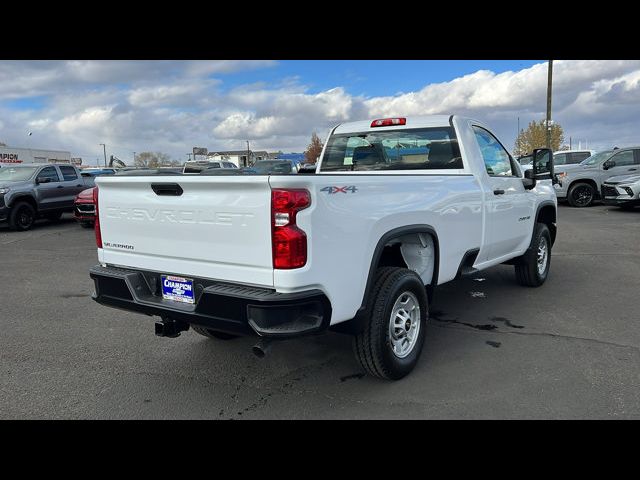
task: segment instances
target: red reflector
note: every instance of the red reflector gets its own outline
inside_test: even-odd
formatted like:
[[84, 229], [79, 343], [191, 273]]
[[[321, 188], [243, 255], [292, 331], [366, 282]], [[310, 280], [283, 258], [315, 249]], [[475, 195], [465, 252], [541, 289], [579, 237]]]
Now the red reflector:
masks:
[[273, 267], [279, 269], [290, 269], [303, 267], [307, 260], [307, 240], [305, 232], [296, 226], [296, 215], [298, 211], [308, 207], [311, 203], [310, 193], [306, 190], [300, 189], [273, 189], [272, 194], [272, 245]]
[[95, 212], [94, 228], [95, 234], [96, 244], [98, 248], [103, 248], [99, 216], [98, 201], [99, 196], [98, 191], [98, 187], [94, 187], [93, 192], [93, 200]]
[[406, 118], [392, 118], [378, 119], [374, 120], [371, 124], [371, 128], [378, 127], [387, 126], [406, 125]]

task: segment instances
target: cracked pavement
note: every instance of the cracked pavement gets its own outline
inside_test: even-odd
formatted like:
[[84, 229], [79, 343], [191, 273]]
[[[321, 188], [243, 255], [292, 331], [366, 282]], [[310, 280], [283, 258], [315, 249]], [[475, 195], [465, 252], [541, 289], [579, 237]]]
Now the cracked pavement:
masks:
[[516, 285], [512, 266], [499, 266], [438, 287], [422, 356], [413, 374], [394, 384], [364, 376], [352, 354], [350, 338], [334, 333], [275, 344], [266, 359], [257, 359], [249, 350], [255, 339], [211, 340], [190, 331], [173, 340], [153, 335], [153, 318], [99, 306], [90, 299], [94, 287], [86, 272], [97, 260], [92, 231], [80, 228], [67, 214], [59, 224], [40, 223], [32, 232], [17, 233], [0, 224], [0, 285], [3, 293], [0, 314], [0, 418], [167, 419], [280, 419], [567, 418], [640, 418], [640, 331], [637, 307], [640, 283], [640, 210], [625, 212], [603, 205], [579, 210], [560, 205], [558, 239], [553, 251], [550, 277], [542, 288], [529, 289]]

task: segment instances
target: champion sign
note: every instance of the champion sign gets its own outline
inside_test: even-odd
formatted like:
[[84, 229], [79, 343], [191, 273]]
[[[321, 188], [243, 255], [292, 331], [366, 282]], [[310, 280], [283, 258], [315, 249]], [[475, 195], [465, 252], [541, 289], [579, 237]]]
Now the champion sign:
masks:
[[0, 154], [0, 162], [5, 163], [23, 163], [21, 162], [23, 161], [18, 158], [18, 154], [10, 153], [4, 153]]

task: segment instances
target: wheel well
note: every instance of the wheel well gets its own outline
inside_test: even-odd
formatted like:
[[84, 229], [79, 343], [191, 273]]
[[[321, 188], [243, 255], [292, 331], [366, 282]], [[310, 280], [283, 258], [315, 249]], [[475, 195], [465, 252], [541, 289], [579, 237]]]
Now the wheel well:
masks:
[[11, 203], [11, 207], [14, 207], [17, 203], [22, 202], [24, 202], [29, 203], [37, 212], [38, 208], [37, 203], [33, 197], [27, 195], [23, 195], [12, 199]]
[[593, 187], [596, 194], [597, 196], [599, 193], [599, 191], [597, 183], [594, 180], [590, 179], [577, 179], [579, 180], [574, 180], [569, 186], [567, 189], [567, 195], [569, 191], [575, 184], [580, 183], [586, 183], [592, 186]]
[[539, 209], [536, 219], [536, 222], [546, 224], [549, 229], [551, 238], [552, 247], [555, 241], [557, 229], [556, 224], [557, 219], [557, 215], [555, 206], [550, 205], [546, 205]]

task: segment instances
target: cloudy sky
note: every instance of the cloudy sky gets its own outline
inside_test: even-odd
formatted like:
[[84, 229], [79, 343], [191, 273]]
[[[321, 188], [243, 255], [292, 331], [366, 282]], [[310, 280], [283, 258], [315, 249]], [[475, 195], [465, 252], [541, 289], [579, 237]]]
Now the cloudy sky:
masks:
[[[182, 161], [195, 145], [215, 150], [244, 149], [248, 139], [253, 150], [303, 152], [314, 130], [324, 139], [330, 127], [341, 122], [379, 116], [454, 113], [469, 115], [487, 122], [509, 148], [513, 148], [519, 116], [521, 126], [545, 116], [547, 68], [546, 61], [224, 61], [0, 61], [0, 141], [11, 146], [68, 150], [90, 164], [103, 157], [101, 143], [107, 144], [107, 151], [130, 163], [134, 151], [162, 151]], [[554, 61], [553, 119], [564, 127], [566, 139], [597, 149], [640, 144], [640, 61]]]

